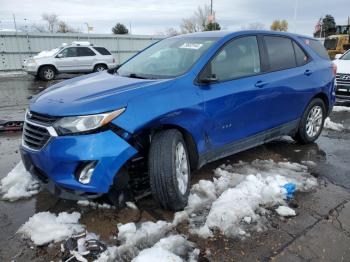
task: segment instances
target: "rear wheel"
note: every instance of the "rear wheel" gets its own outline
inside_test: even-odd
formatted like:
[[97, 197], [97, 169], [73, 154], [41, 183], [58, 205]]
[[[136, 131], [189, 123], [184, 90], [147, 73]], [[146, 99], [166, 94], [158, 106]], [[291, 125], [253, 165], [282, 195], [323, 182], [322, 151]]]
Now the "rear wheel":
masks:
[[155, 134], [152, 140], [149, 155], [149, 170], [151, 190], [153, 197], [163, 208], [177, 211], [183, 209], [187, 204], [190, 187], [190, 181], [191, 175], [188, 152], [186, 145], [181, 133], [174, 129], [162, 131]]
[[107, 66], [103, 64], [99, 64], [95, 66], [94, 71], [94, 72], [98, 72], [105, 71], [107, 68]]
[[38, 75], [41, 80], [49, 81], [54, 79], [56, 74], [56, 71], [54, 67], [52, 66], [44, 66], [39, 69]]
[[325, 105], [322, 99], [314, 98], [310, 103], [304, 113], [300, 121], [298, 129], [296, 133], [293, 138], [297, 141], [303, 144], [307, 144], [313, 142], [318, 138], [321, 133], [326, 115]]

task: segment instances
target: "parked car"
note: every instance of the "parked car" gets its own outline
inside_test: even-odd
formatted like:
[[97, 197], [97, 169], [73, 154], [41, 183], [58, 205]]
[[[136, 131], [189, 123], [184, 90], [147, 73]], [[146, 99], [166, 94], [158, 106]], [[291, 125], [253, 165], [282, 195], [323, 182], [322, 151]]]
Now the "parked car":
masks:
[[[251, 31], [229, 32], [218, 31], [180, 35], [157, 42], [114, 69], [70, 79], [52, 86], [33, 99], [26, 114], [21, 150], [23, 162], [28, 170], [46, 184], [48, 189], [64, 198], [96, 197], [109, 192], [110, 199], [121, 200], [127, 195], [127, 187], [133, 189], [134, 182], [142, 179], [150, 186], [153, 197], [163, 208], [177, 210], [184, 209], [188, 198], [192, 171], [210, 162], [270, 141], [285, 135], [291, 136], [301, 144], [312, 143], [319, 137], [326, 117], [331, 111], [335, 101], [334, 86], [336, 70], [321, 42], [309, 37], [286, 33], [263, 31]], [[142, 168], [145, 164], [146, 172]]]
[[336, 55], [335, 60], [333, 61], [336, 65], [337, 67], [336, 84], [336, 94], [337, 102], [349, 102], [350, 100], [350, 50], [349, 50], [345, 53]]
[[96, 47], [88, 42], [82, 42], [76, 41], [69, 45], [65, 45], [59, 48], [56, 48], [49, 51], [44, 51], [35, 56], [34, 57], [24, 61], [23, 68], [28, 73], [36, 76], [43, 80], [49, 81], [54, 79], [57, 74], [64, 73], [88, 73], [102, 71], [116, 66], [114, 57], [105, 47]]

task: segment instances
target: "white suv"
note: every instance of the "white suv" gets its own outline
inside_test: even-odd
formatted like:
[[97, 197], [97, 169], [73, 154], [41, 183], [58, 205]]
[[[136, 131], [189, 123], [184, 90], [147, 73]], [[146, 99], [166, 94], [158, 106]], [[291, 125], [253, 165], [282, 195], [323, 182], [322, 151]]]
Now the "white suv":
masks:
[[88, 42], [79, 42], [75, 41], [70, 45], [62, 45], [62, 47], [48, 51], [44, 51], [35, 56], [34, 57], [24, 61], [23, 66], [24, 70], [30, 74], [37, 76], [41, 79], [46, 81], [53, 80], [56, 75], [60, 73], [85, 73], [102, 71], [116, 66], [114, 57], [105, 47], [96, 47]]

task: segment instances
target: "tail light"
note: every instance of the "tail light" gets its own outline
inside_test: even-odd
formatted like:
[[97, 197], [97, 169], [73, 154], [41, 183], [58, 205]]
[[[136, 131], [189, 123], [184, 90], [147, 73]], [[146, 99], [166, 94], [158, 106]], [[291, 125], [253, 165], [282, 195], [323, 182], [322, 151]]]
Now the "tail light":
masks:
[[332, 71], [334, 78], [336, 76], [337, 72], [337, 68], [336, 64], [332, 63]]

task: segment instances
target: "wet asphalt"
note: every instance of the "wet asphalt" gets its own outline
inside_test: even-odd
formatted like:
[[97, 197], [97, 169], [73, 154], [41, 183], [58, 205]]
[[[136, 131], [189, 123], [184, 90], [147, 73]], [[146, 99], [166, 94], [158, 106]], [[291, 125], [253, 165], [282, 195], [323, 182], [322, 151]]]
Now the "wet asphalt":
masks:
[[[349, 129], [341, 132], [325, 130], [315, 144], [307, 145], [299, 145], [289, 138], [284, 138], [232, 156], [205, 166], [194, 175], [193, 183], [204, 178], [209, 180], [212, 175], [212, 170], [223, 163], [243, 161], [251, 161], [257, 159], [272, 159], [276, 161], [288, 160], [293, 162], [314, 161], [316, 166], [311, 167], [312, 174], [320, 180], [320, 186], [316, 192], [310, 194], [297, 196], [300, 203], [297, 217], [287, 221], [279, 219], [273, 219], [269, 228], [266, 232], [252, 234], [252, 237], [244, 240], [239, 239], [227, 239], [219, 234], [212, 239], [203, 240], [190, 237], [191, 240], [197, 244], [201, 251], [200, 257], [202, 261], [264, 261], [272, 260], [281, 261], [319, 261], [317, 255], [301, 250], [293, 252], [293, 245], [311, 246], [316, 241], [312, 237], [312, 230], [323, 230], [331, 236], [339, 231], [339, 235], [333, 237], [339, 242], [338, 249], [344, 241], [350, 244], [350, 231], [344, 231], [343, 225], [339, 230], [333, 219], [338, 222], [338, 216], [333, 216], [333, 211], [340, 214], [342, 209], [349, 203], [350, 198], [350, 112], [335, 112], [330, 115], [332, 121], [342, 124]], [[60, 212], [64, 211], [71, 212], [76, 210], [82, 213], [81, 223], [86, 225], [87, 229], [100, 235], [103, 240], [114, 245], [116, 241], [110, 238], [116, 233], [116, 227], [117, 223], [137, 222], [150, 220], [155, 221], [160, 219], [171, 220], [174, 213], [161, 210], [155, 206], [151, 198], [147, 197], [137, 203], [139, 210], [124, 209], [119, 211], [113, 210], [97, 210], [87, 207], [78, 207], [75, 202], [58, 199], [43, 190], [36, 196], [30, 199], [13, 202], [0, 201], [0, 261], [59, 261], [59, 247], [55, 244], [48, 247], [33, 247], [30, 242], [22, 239], [16, 232], [21, 225], [32, 215], [40, 211]], [[30, 98], [52, 84], [70, 76], [66, 76], [50, 83], [39, 81], [28, 75], [0, 77], [0, 120], [21, 120]], [[18, 148], [21, 140], [21, 132], [0, 132], [0, 179], [5, 176], [20, 160]], [[312, 247], [313, 249], [329, 252], [329, 259], [323, 261], [341, 261], [341, 256], [346, 258], [342, 261], [350, 261], [350, 252], [349, 245], [340, 251], [333, 249], [329, 243], [325, 242], [326, 249], [320, 240], [319, 247]], [[186, 226], [180, 227], [179, 232], [186, 231]], [[307, 237], [311, 234], [311, 240], [307, 243]]]

